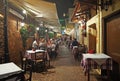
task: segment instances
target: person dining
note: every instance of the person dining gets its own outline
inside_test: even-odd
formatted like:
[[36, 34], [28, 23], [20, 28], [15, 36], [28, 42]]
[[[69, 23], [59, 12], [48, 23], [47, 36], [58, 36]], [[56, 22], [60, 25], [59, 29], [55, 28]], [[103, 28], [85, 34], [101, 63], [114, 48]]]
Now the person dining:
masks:
[[79, 44], [79, 43], [75, 37], [74, 40], [72, 42], [72, 52], [74, 55], [74, 49], [77, 48], [78, 48]]
[[39, 49], [39, 39], [35, 39], [32, 44], [32, 49], [34, 50]]
[[47, 47], [45, 39], [41, 39], [39, 42], [39, 49], [44, 50], [46, 50]]

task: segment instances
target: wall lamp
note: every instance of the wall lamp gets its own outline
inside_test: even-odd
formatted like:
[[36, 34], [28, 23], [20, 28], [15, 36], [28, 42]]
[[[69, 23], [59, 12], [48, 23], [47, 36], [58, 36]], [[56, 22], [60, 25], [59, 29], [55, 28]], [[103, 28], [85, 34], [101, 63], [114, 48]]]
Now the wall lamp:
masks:
[[110, 5], [112, 5], [112, 0], [101, 0], [101, 6], [100, 4], [101, 8], [101, 9], [105, 9], [107, 11]]

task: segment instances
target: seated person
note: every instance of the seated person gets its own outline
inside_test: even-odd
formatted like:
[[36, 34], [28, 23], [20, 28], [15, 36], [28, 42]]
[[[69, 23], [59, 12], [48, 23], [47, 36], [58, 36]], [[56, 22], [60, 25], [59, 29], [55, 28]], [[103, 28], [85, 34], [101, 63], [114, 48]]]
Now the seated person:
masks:
[[37, 39], [35, 39], [32, 44], [32, 48], [35, 50], [36, 49], [38, 49], [39, 45], [39, 40]]
[[77, 48], [78, 48], [79, 44], [77, 40], [75, 38], [72, 43], [72, 52], [74, 55], [74, 49]]
[[45, 50], [47, 46], [46, 47], [46, 43], [45, 39], [42, 39], [39, 43], [39, 49], [44, 50]]
[[72, 43], [72, 45], [73, 49], [79, 46], [79, 44], [77, 40], [75, 38]]

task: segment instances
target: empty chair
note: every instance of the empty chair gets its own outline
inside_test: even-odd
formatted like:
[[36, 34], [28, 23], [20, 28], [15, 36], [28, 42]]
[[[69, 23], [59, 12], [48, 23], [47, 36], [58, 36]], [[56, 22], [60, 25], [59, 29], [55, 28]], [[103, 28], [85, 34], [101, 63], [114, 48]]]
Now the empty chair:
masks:
[[26, 60], [26, 61], [25, 74], [24, 73], [25, 79], [25, 81], [32, 81], [32, 77], [33, 67], [33, 61], [31, 60]]
[[32, 59], [34, 63], [34, 69], [36, 72], [40, 72], [45, 70], [46, 67], [45, 66], [46, 55], [45, 52], [37, 52], [34, 54], [32, 54]]
[[[30, 59], [26, 59], [24, 56], [24, 53], [22, 52], [20, 52], [21, 62], [21, 66], [24, 71], [24, 81], [31, 81], [32, 77], [33, 67], [34, 62]], [[16, 81], [18, 81], [17, 79]], [[20, 79], [20, 81], [21, 81], [21, 80]]]

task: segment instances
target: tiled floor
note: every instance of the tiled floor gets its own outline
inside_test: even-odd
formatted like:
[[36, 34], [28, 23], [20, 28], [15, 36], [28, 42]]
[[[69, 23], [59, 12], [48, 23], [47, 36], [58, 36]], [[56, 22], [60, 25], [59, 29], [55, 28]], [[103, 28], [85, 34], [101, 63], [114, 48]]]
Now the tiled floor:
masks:
[[[83, 69], [80, 65], [80, 62], [74, 60], [73, 55], [72, 55], [70, 50], [66, 47], [64, 46], [60, 46], [59, 51], [59, 53], [56, 59], [51, 61], [51, 66], [53, 66], [53, 68], [49, 69], [45, 72], [37, 73], [33, 73], [32, 80], [33, 81], [87, 81], [87, 76], [84, 75]], [[101, 80], [100, 75], [96, 74], [96, 72], [95, 71], [91, 71], [90, 78], [91, 76], [90, 81], [107, 81], [102, 79]]]

